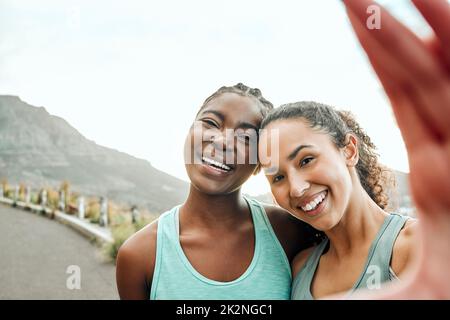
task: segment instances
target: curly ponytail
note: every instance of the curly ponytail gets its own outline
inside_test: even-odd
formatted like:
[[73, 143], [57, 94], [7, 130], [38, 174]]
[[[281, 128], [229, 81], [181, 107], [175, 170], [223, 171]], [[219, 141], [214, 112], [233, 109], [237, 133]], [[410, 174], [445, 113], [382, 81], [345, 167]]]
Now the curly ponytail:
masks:
[[393, 177], [389, 169], [379, 163], [378, 155], [376, 152], [376, 147], [369, 137], [357, 122], [352, 114], [348, 111], [337, 111], [342, 120], [344, 121], [349, 131], [357, 136], [359, 144], [358, 143], [359, 160], [356, 166], [356, 168], [361, 184], [370, 197], [376, 202], [378, 206], [384, 209], [388, 206], [389, 197], [385, 191], [385, 189], [392, 181]]

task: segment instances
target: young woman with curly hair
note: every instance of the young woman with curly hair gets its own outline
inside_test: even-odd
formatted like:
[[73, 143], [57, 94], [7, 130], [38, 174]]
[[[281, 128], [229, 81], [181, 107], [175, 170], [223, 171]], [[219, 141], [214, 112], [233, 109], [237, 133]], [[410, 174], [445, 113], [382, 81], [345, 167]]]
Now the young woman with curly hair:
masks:
[[350, 293], [359, 288], [377, 289], [381, 287], [381, 283], [400, 278], [410, 262], [416, 220], [385, 211], [387, 203], [386, 182], [390, 174], [378, 161], [374, 145], [350, 113], [337, 110], [330, 106], [313, 102], [298, 102], [285, 105], [270, 112], [261, 124], [262, 130], [259, 146], [260, 161], [271, 187], [272, 192], [278, 204], [296, 217], [323, 232], [326, 236], [320, 244], [299, 253], [292, 263], [293, 280], [292, 299], [313, 299], [344, 291]]
[[[411, 196], [417, 209], [418, 225], [418, 239], [415, 245], [414, 255], [417, 257], [411, 272], [400, 281], [389, 285], [389, 289], [378, 292], [361, 292], [353, 298], [388, 299], [450, 299], [450, 283], [448, 273], [450, 262], [450, 251], [448, 247], [450, 240], [450, 78], [450, 3], [446, 0], [412, 0], [413, 3], [429, 25], [430, 35], [424, 39], [420, 38], [373, 0], [343, 0], [352, 26], [361, 44], [389, 99], [407, 150], [410, 172], [409, 177]], [[367, 29], [367, 8], [374, 5], [379, 6], [382, 25], [380, 29]], [[350, 94], [354, 88], [348, 88]]]

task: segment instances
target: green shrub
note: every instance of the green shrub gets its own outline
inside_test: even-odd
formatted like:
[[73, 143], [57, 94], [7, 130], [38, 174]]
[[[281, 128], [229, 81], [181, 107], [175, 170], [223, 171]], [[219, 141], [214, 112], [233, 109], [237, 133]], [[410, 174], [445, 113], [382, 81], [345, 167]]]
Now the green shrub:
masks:
[[100, 207], [98, 201], [95, 199], [93, 199], [89, 201], [87, 206], [85, 215], [88, 220], [92, 223], [96, 223], [98, 224], [100, 220]]
[[5, 196], [6, 198], [13, 199], [14, 197], [14, 190], [10, 189], [8, 189], [7, 191], [6, 189]]
[[100, 220], [100, 210], [99, 210], [95, 208], [91, 208], [88, 212], [89, 221], [92, 223], [94, 223], [99, 224]]
[[39, 195], [34, 193], [32, 193], [31, 198], [31, 203], [35, 204], [39, 204]]
[[112, 243], [108, 243], [105, 247], [106, 254], [109, 259], [115, 260], [117, 256], [119, 250], [121, 246], [130, 236], [136, 232], [135, 226], [131, 224], [127, 223], [123, 223], [123, 224], [112, 227], [111, 230], [113, 241]]
[[143, 217], [134, 224], [130, 222], [125, 222], [111, 226], [111, 232], [113, 239], [113, 243], [109, 243], [105, 246], [104, 250], [107, 257], [115, 261], [119, 250], [121, 246], [128, 238], [154, 220], [155, 217]]

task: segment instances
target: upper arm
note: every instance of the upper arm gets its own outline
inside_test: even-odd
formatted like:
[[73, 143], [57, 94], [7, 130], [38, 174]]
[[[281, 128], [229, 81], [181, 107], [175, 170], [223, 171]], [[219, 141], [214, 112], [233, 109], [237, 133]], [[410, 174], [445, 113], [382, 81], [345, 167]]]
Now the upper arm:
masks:
[[414, 255], [416, 248], [417, 241], [416, 241], [416, 236], [418, 232], [418, 221], [415, 219], [409, 219], [406, 223], [404, 227], [400, 232], [395, 242], [392, 255], [391, 266], [397, 277], [407, 271], [413, 260]]
[[303, 250], [313, 245], [315, 238], [315, 230], [304, 222], [294, 217], [287, 211], [281, 208], [274, 206], [265, 205], [265, 209], [268, 217], [276, 235], [282, 246], [290, 262], [292, 261], [299, 251]]
[[120, 248], [116, 260], [116, 282], [120, 298], [123, 299], [147, 300], [149, 297], [156, 255], [157, 220], [142, 229], [129, 238]]

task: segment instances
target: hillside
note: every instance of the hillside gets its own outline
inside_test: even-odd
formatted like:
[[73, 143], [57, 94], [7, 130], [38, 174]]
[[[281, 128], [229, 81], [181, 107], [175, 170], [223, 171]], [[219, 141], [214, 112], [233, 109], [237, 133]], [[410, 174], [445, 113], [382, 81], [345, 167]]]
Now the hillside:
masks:
[[187, 183], [154, 168], [149, 162], [112, 149], [101, 146], [87, 139], [63, 119], [49, 114], [44, 107], [35, 107], [24, 102], [17, 96], [1, 95], [0, 100], [0, 178], [7, 178], [10, 184], [23, 183], [36, 187], [47, 186], [59, 186], [63, 180], [69, 181], [72, 190], [87, 194], [92, 194], [108, 197], [124, 203], [144, 206], [151, 210], [161, 212], [183, 201], [187, 194], [188, 187]]

